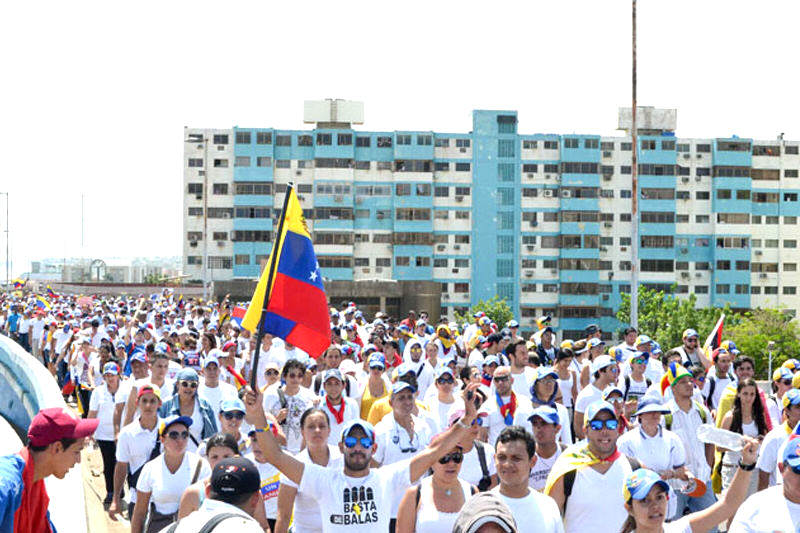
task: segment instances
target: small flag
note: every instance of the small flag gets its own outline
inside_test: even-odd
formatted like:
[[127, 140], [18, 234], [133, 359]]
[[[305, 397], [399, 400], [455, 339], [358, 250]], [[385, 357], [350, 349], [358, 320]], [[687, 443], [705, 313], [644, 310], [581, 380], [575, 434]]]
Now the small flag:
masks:
[[13, 280], [13, 286], [15, 289], [19, 289], [23, 288], [26, 284], [28, 280], [22, 280], [21, 278], [17, 278]]
[[237, 306], [232, 310], [231, 317], [231, 321], [239, 325], [239, 327], [242, 327], [242, 321], [247, 313], [247, 308], [239, 306]]
[[231, 375], [234, 379], [235, 385], [238, 391], [247, 385], [247, 382], [240, 373], [239, 373], [230, 365], [226, 365], [226, 369]]
[[720, 347], [722, 340], [723, 327], [725, 315], [723, 313], [707, 338], [703, 346], [703, 352], [708, 356], [709, 360], [713, 351]]
[[47, 294], [50, 298], [57, 299], [58, 297], [49, 284], [46, 286], [46, 290]]
[[51, 309], [51, 305], [43, 298], [42, 297], [37, 295], [35, 298], [36, 298], [35, 303], [37, 307], [38, 308], [43, 310], [48, 311]]

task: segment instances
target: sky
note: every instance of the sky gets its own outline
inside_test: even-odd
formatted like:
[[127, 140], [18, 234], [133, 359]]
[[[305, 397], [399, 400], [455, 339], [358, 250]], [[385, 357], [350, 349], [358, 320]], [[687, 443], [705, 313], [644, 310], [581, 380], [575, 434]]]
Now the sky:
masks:
[[[332, 97], [365, 102], [365, 130], [424, 130], [469, 132], [472, 109], [517, 109], [520, 133], [616, 134], [617, 108], [631, 105], [631, 1], [616, 0], [453, 2], [449, 1], [229, 2], [144, 1], [134, 2], [82, 1], [6, 2], [0, 10], [0, 88], [0, 191], [9, 193], [12, 277], [30, 269], [30, 261], [45, 257], [179, 256], [182, 250], [183, 127], [251, 127], [302, 128], [303, 101]], [[678, 109], [678, 137], [742, 137], [800, 139], [799, 73], [798, 69], [800, 1], [638, 0], [638, 104]], [[5, 231], [5, 198], [0, 197], [0, 226]], [[81, 236], [81, 195], [85, 201], [83, 246]], [[0, 264], [5, 261], [5, 236], [0, 241]]]

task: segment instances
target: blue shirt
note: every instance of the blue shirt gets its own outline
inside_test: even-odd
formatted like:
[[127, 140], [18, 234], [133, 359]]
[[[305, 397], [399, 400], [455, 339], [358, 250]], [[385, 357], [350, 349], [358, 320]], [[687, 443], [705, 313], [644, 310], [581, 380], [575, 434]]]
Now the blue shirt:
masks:
[[10, 333], [16, 333], [18, 329], [19, 321], [22, 316], [15, 312], [9, 316], [7, 321]]

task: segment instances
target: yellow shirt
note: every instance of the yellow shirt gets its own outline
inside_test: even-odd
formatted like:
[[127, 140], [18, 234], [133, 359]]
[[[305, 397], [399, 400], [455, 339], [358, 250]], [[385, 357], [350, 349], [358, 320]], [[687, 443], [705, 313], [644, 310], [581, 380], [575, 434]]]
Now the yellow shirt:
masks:
[[[372, 405], [367, 416], [366, 420], [374, 426], [383, 419], [386, 414], [391, 413], [393, 409], [389, 401], [391, 397], [387, 395], [375, 401]], [[426, 406], [417, 400], [414, 401], [418, 409], [423, 410], [427, 410]]]
[[373, 404], [379, 400], [388, 396], [389, 392], [388, 388], [386, 385], [385, 381], [381, 380], [383, 391], [380, 396], [371, 396], [368, 384], [365, 388], [361, 400], [361, 404], [360, 417], [365, 420], [369, 419], [370, 410]]

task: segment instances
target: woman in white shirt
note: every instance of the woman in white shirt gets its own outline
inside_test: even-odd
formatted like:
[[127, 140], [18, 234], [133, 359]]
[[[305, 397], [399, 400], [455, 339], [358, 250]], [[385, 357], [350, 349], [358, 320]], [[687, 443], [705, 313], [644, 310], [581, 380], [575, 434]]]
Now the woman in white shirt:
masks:
[[557, 352], [555, 361], [553, 368], [556, 372], [558, 376], [557, 381], [561, 395], [562, 403], [567, 409], [569, 413], [571, 422], [573, 418], [575, 401], [579, 388], [578, 384], [579, 380], [579, 374], [571, 367], [574, 360], [574, 354], [571, 349], [562, 349]]
[[[137, 483], [137, 499], [131, 523], [131, 533], [156, 533], [176, 520], [181, 496], [188, 486], [211, 475], [211, 470], [207, 462], [196, 454], [186, 451], [192, 419], [186, 416], [175, 415], [163, 421], [159, 432], [164, 452], [158, 457], [150, 461], [143, 467]], [[147, 525], [145, 528], [145, 517], [147, 517]]]
[[126, 396], [120, 390], [119, 366], [114, 362], [108, 362], [103, 367], [103, 383], [92, 391], [89, 407], [88, 418], [99, 418], [99, 423], [94, 437], [100, 449], [103, 460], [104, 474], [106, 489], [104, 504], [110, 504], [113, 498], [113, 477], [116, 464], [116, 439], [119, 432], [119, 425]]
[[[464, 455], [460, 446], [456, 446], [431, 466], [433, 474], [421, 480], [419, 484], [407, 489], [398, 509], [396, 533], [450, 533], [457, 517], [462, 508], [471, 495], [477, 493], [477, 488], [460, 479], [459, 475]], [[430, 446], [435, 446], [445, 437], [441, 435], [433, 439]]]
[[713, 529], [720, 523], [732, 517], [744, 500], [758, 453], [758, 441], [744, 436], [745, 447], [742, 451], [742, 462], [727, 493], [719, 500], [704, 510], [689, 514], [673, 522], [666, 523], [668, 498], [668, 485], [656, 472], [643, 468], [637, 469], [626, 477], [623, 489], [625, 508], [629, 514], [620, 533], [701, 533]]
[[[281, 476], [277, 500], [277, 518], [274, 524], [273, 533], [286, 533], [291, 523], [294, 533], [322, 533], [322, 520], [321, 513], [318, 503], [308, 495], [298, 491], [298, 486], [284, 476]], [[300, 420], [303, 439], [306, 447], [295, 457], [300, 461], [306, 464], [314, 463], [332, 469], [341, 468], [342, 460], [342, 455], [338, 447], [328, 444], [328, 440], [330, 433], [330, 422], [326, 412], [318, 408], [310, 408], [303, 413]], [[292, 514], [295, 518], [292, 524]]]

